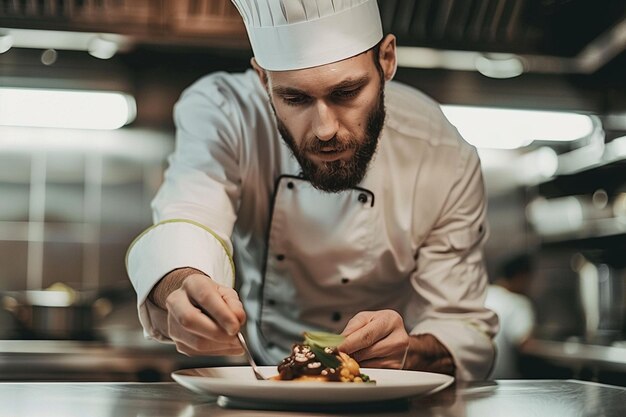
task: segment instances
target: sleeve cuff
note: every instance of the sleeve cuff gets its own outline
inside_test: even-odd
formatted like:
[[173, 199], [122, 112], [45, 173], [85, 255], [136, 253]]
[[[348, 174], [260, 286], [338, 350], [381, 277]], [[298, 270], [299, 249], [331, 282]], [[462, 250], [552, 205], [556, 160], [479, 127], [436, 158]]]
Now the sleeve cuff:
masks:
[[144, 329], [144, 334], [154, 339], [163, 341], [167, 339], [153, 328], [151, 315], [160, 309], [155, 307], [149, 309], [146, 305], [148, 295], [156, 283], [164, 276], [175, 269], [186, 267], [198, 269], [220, 284], [233, 287], [235, 280], [234, 264], [227, 245], [211, 230], [195, 222], [184, 220], [169, 221], [154, 225], [143, 233], [131, 244], [127, 256], [127, 271], [131, 282], [137, 294], [137, 303], [140, 321]]

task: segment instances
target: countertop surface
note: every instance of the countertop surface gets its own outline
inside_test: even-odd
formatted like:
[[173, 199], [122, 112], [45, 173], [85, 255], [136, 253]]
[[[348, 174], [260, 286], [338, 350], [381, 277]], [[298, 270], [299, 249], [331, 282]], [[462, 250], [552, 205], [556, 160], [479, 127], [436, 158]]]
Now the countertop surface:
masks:
[[626, 416], [626, 388], [617, 387], [573, 380], [503, 380], [499, 381], [454, 385], [436, 394], [384, 405], [354, 405], [348, 408], [328, 410], [307, 409], [299, 411], [279, 411], [224, 408], [219, 405], [215, 398], [194, 393], [175, 383], [128, 383], [94, 382], [73, 383], [61, 382], [0, 382], [0, 417], [70, 417], [79, 416], [102, 417], [147, 416], [153, 417], [164, 416], [186, 417], [199, 416], [245, 416], [249, 417], [342, 415], [399, 417], [404, 416], [477, 417], [502, 416], [512, 417], [523, 416], [549, 417], [560, 416], [586, 416], [621, 417]]
[[101, 382], [105, 381], [150, 382], [172, 381], [169, 373], [182, 368], [242, 365], [247, 363], [243, 356], [223, 357], [188, 357], [177, 352], [174, 346], [150, 341], [141, 344], [137, 343], [113, 344], [109, 342], [90, 341], [0, 340], [0, 381], [72, 381]]
[[556, 363], [566, 364], [573, 364], [577, 366], [594, 366], [615, 371], [619, 371], [626, 372], [626, 342], [616, 342], [609, 346], [584, 343], [573, 341], [553, 341], [532, 339], [523, 345], [522, 354], [540, 357], [550, 360]]

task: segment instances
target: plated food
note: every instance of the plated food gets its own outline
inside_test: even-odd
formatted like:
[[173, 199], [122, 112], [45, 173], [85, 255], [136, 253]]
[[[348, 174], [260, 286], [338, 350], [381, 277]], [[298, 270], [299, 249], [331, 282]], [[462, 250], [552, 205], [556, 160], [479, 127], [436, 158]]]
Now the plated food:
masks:
[[362, 383], [375, 383], [369, 377], [361, 372], [357, 361], [344, 352], [340, 352], [337, 348], [343, 340], [343, 336], [322, 332], [306, 332], [302, 343], [294, 344], [290, 355], [284, 358], [278, 366], [278, 374], [270, 378], [274, 380], [291, 381], [310, 381], [333, 382]]

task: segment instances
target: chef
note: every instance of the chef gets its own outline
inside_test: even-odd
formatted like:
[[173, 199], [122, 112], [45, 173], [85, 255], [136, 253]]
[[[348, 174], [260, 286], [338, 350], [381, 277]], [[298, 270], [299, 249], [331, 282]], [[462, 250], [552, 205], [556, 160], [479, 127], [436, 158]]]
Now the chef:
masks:
[[487, 281], [482, 250], [487, 235], [485, 193], [477, 151], [463, 140], [436, 103], [416, 89], [391, 81], [396, 70], [396, 37], [383, 34], [377, 0], [233, 0], [244, 20], [253, 51], [252, 70], [239, 74], [215, 73], [202, 78], [184, 92], [175, 107], [176, 143], [163, 183], [152, 204], [154, 224], [130, 245], [126, 267], [138, 296], [139, 317], [148, 337], [175, 343], [178, 351], [188, 355], [229, 355], [242, 353], [235, 334], [244, 330], [256, 358], [264, 364], [277, 364], [306, 330], [325, 330], [347, 336], [340, 349], [353, 355], [362, 366], [445, 372], [465, 380], [486, 378], [494, 359], [493, 337], [497, 327], [497, 316], [483, 306]]

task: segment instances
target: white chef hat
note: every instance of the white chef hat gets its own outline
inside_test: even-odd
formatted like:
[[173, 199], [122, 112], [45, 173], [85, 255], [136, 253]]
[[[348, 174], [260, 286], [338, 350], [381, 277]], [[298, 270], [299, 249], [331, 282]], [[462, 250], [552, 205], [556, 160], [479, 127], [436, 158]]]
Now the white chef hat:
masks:
[[309, 68], [342, 60], [357, 55], [376, 45], [383, 37], [382, 25], [376, 0], [232, 0], [243, 18], [257, 63], [265, 69], [275, 71]]

